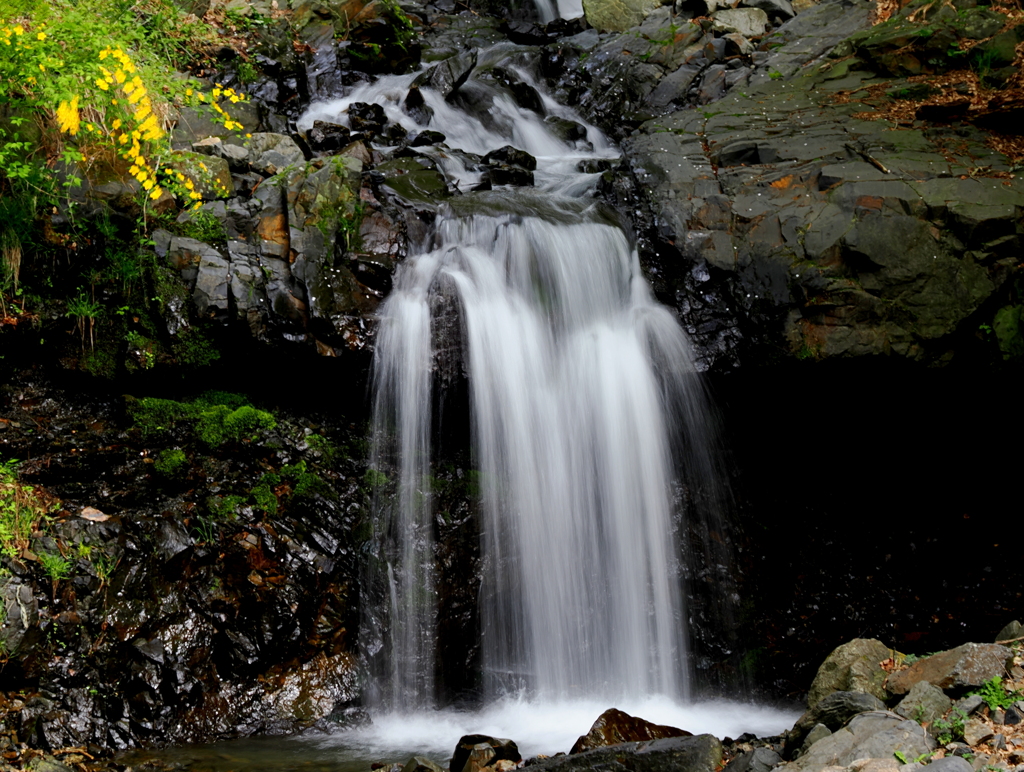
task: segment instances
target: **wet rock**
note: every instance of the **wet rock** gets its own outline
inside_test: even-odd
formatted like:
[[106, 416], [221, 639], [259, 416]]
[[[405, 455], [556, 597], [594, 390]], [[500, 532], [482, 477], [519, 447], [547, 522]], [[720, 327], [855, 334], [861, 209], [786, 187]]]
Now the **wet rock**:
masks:
[[490, 152], [483, 157], [483, 163], [490, 165], [505, 165], [516, 166], [523, 169], [532, 171], [536, 169], [537, 165], [536, 159], [528, 153], [507, 144], [506, 146]]
[[349, 143], [350, 131], [347, 127], [323, 121], [315, 121], [312, 127], [307, 133], [307, 141], [314, 152], [320, 153], [331, 154], [338, 151]]
[[413, 88], [428, 88], [437, 92], [442, 96], [447, 99], [465, 83], [476, 66], [477, 62], [477, 56], [476, 49], [465, 53], [450, 57], [419, 75], [413, 82]]
[[457, 744], [449, 765], [449, 769], [461, 772], [478, 772], [489, 767], [493, 768], [499, 761], [508, 761], [517, 764], [522, 760], [517, 745], [512, 740], [497, 738], [485, 735], [466, 735], [461, 738]]
[[348, 108], [349, 123], [352, 131], [374, 136], [382, 132], [387, 122], [387, 117], [381, 105], [358, 102], [353, 102]]
[[633, 743], [625, 743], [575, 754], [547, 759], [531, 764], [531, 768], [543, 772], [579, 772], [607, 767], [630, 772], [660, 772], [669, 768], [681, 772], [715, 772], [721, 763], [722, 753], [721, 743], [713, 736], [706, 735], [666, 738]]
[[426, 102], [419, 87], [413, 84], [410, 88], [404, 101], [404, 108], [411, 118], [421, 125], [427, 125], [433, 116], [433, 111]]
[[418, 147], [436, 145], [443, 143], [446, 139], [445, 135], [439, 131], [425, 130], [415, 135], [409, 143], [409, 147]]
[[919, 681], [926, 681], [943, 690], [972, 688], [980, 686], [994, 677], [1003, 675], [1012, 661], [1012, 651], [1002, 645], [969, 643], [948, 651], [943, 652], [918, 660], [907, 669], [891, 674], [886, 687], [894, 694], [905, 694]]
[[690, 732], [674, 727], [653, 724], [641, 718], [632, 716], [618, 709], [612, 708], [602, 713], [587, 733], [579, 738], [570, 751], [571, 755], [596, 748], [627, 742], [632, 742], [672, 737], [693, 736]]
[[885, 706], [877, 697], [863, 692], [853, 691], [834, 691], [820, 700], [799, 718], [792, 729], [787, 733], [785, 742], [787, 753], [791, 755], [802, 746], [807, 735], [816, 725], [823, 725], [829, 730], [833, 732], [843, 727], [854, 716], [864, 712], [884, 710]]
[[925, 681], [918, 681], [894, 710], [900, 715], [924, 723], [930, 723], [942, 716], [952, 707], [952, 702], [943, 691]]
[[808, 704], [815, 706], [832, 692], [863, 692], [883, 701], [887, 696], [884, 685], [887, 674], [882, 668], [880, 663], [892, 656], [891, 650], [876, 639], [855, 639], [836, 648], [821, 665], [808, 693]]

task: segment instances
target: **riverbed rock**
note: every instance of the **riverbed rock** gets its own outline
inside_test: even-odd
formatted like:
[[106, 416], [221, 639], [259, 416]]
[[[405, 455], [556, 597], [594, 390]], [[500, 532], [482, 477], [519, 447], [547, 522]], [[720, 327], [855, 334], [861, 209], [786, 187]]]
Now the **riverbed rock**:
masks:
[[765, 747], [757, 747], [739, 754], [724, 768], [729, 772], [769, 772], [782, 762], [782, 756], [773, 749]]
[[632, 742], [662, 738], [686, 736], [693, 736], [690, 732], [679, 728], [654, 724], [641, 718], [635, 717], [615, 708], [611, 708], [602, 713], [592, 726], [586, 735], [581, 736], [572, 747], [570, 755], [601, 747], [627, 742]]
[[827, 767], [846, 767], [861, 759], [893, 760], [897, 752], [908, 758], [915, 758], [934, 749], [935, 743], [918, 723], [885, 711], [872, 711], [857, 715], [844, 727], [810, 746], [800, 758], [776, 768], [788, 772], [819, 772]]
[[942, 716], [952, 707], [952, 702], [942, 690], [923, 680], [915, 684], [895, 709], [899, 715], [916, 720], [922, 723], [930, 723]]
[[686, 737], [665, 738], [632, 743], [624, 743], [573, 754], [536, 761], [529, 766], [539, 772], [581, 772], [606, 767], [633, 772], [659, 772], [669, 769], [679, 772], [715, 772], [721, 763], [722, 753], [721, 743], [711, 735], [704, 734]]
[[791, 756], [802, 747], [808, 734], [818, 725], [822, 725], [832, 732], [837, 731], [856, 715], [866, 712], [884, 710], [886, 706], [874, 695], [857, 691], [834, 691], [820, 700], [800, 717], [785, 737], [786, 753]]
[[932, 655], [918, 660], [908, 668], [894, 673], [888, 679], [886, 688], [894, 694], [907, 694], [918, 682], [925, 681], [943, 690], [964, 690], [978, 687], [996, 676], [1003, 676], [1012, 662], [1013, 654], [1009, 648], [996, 644], [986, 644], [968, 643], [951, 650]]

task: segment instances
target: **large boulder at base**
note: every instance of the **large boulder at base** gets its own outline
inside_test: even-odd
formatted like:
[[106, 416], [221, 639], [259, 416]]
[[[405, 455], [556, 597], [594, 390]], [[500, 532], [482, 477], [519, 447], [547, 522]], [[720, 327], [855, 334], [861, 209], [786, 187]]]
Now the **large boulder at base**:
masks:
[[922, 768], [922, 772], [973, 772], [973, 766], [965, 759], [959, 756], [955, 756], [951, 755], [931, 762]]
[[885, 690], [886, 671], [882, 669], [881, 663], [892, 656], [892, 650], [876, 639], [855, 639], [836, 648], [826, 659], [819, 669], [808, 693], [808, 705], [812, 707], [833, 692], [840, 691], [862, 692], [883, 700], [888, 696]]
[[996, 644], [968, 643], [950, 650], [932, 655], [917, 661], [908, 668], [890, 675], [887, 684], [888, 690], [895, 694], [907, 694], [919, 681], [926, 681], [941, 689], [964, 689], [977, 687], [997, 676], [1004, 676], [1012, 662], [1012, 652], [1009, 648]]
[[450, 772], [474, 772], [491, 767], [495, 767], [499, 761], [506, 761], [516, 764], [521, 761], [521, 755], [515, 742], [509, 739], [496, 738], [485, 735], [474, 734], [463, 736], [458, 742], [449, 766]]
[[632, 742], [672, 737], [693, 736], [690, 732], [674, 727], [653, 724], [641, 718], [635, 717], [615, 708], [611, 708], [602, 713], [592, 726], [587, 734], [580, 737], [569, 752], [575, 754], [601, 747], [627, 742]]
[[705, 734], [695, 736], [658, 739], [634, 743], [624, 743], [570, 755], [554, 757], [531, 765], [530, 769], [539, 772], [589, 772], [595, 769], [606, 769], [618, 772], [715, 772], [722, 763], [722, 747], [720, 741], [711, 735]]
[[885, 711], [873, 711], [855, 716], [847, 726], [811, 745], [799, 759], [777, 768], [784, 772], [818, 772], [830, 766], [848, 767], [863, 759], [893, 760], [897, 752], [912, 760], [934, 749], [936, 744], [920, 724]]
[[863, 692], [849, 691], [838, 691], [830, 694], [821, 700], [799, 718], [793, 728], [786, 736], [786, 748], [787, 756], [792, 756], [794, 751], [800, 748], [811, 731], [820, 723], [833, 733], [841, 728], [856, 715], [866, 712], [884, 710], [885, 706], [877, 697]]

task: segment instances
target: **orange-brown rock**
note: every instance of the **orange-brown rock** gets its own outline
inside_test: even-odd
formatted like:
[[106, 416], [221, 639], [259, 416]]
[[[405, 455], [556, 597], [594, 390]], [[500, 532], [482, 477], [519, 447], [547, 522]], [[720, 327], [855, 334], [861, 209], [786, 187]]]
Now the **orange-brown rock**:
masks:
[[632, 716], [620, 710], [613, 708], [602, 713], [586, 735], [579, 737], [569, 753], [574, 754], [600, 747], [622, 743], [683, 736], [692, 736], [691, 732], [674, 727], [653, 724], [641, 718]]

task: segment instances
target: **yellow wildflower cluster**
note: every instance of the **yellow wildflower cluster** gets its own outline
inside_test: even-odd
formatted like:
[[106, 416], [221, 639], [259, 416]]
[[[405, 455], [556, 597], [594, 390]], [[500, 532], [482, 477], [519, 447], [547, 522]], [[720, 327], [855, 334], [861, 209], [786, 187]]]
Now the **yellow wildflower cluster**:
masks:
[[184, 92], [188, 103], [193, 105], [198, 104], [209, 105], [217, 116], [217, 120], [227, 129], [233, 131], [241, 130], [243, 126], [240, 122], [233, 120], [220, 104], [219, 100], [226, 100], [233, 104], [248, 100], [245, 94], [237, 92], [231, 88], [226, 88], [218, 83], [212, 90], [209, 97], [203, 92], [189, 88]]

